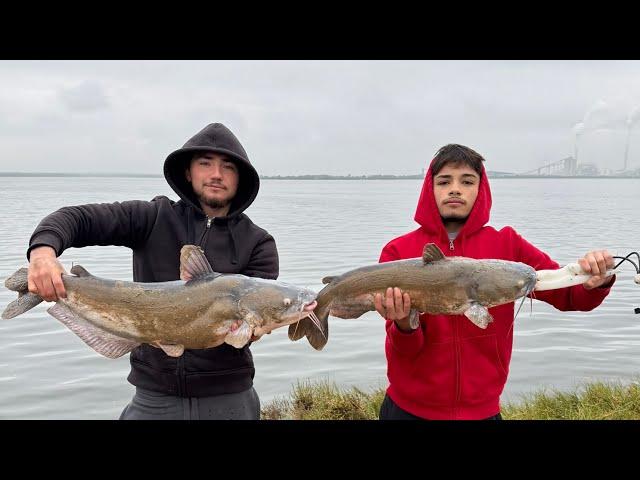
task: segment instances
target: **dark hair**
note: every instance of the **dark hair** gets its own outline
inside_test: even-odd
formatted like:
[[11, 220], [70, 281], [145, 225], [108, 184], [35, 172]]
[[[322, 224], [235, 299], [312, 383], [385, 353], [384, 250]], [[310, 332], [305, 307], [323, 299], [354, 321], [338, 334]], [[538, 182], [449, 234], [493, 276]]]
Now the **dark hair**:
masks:
[[435, 176], [445, 165], [450, 164], [457, 166], [465, 165], [475, 170], [480, 177], [482, 174], [482, 163], [484, 159], [483, 157], [471, 148], [457, 144], [449, 144], [440, 148], [433, 159], [431, 166], [432, 176]]

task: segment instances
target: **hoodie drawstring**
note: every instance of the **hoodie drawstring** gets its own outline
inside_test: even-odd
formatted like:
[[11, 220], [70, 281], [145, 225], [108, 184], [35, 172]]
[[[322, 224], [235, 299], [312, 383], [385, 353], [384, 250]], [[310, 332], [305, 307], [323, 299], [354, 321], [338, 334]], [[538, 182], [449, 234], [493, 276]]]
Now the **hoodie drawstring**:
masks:
[[194, 244], [194, 238], [195, 234], [191, 226], [192, 219], [191, 221], [192, 215], [192, 207], [188, 205], [187, 210], [187, 244], [192, 245]]
[[236, 239], [235, 239], [233, 230], [232, 225], [235, 221], [229, 221], [227, 224], [228, 230], [231, 240], [231, 263], [234, 265], [238, 263], [238, 257], [236, 243]]

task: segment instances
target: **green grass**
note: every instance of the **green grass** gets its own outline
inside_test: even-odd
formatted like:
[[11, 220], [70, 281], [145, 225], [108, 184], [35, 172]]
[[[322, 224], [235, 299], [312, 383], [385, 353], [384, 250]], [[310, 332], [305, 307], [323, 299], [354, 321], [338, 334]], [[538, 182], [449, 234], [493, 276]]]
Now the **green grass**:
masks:
[[377, 419], [380, 406], [384, 397], [385, 389], [380, 388], [368, 393], [362, 391], [354, 387], [349, 390], [339, 389], [335, 384], [324, 381], [315, 383], [307, 381], [296, 383], [288, 399], [278, 398], [262, 408], [262, 419], [274, 420], [290, 419], [299, 420], [368, 420]]
[[[503, 418], [511, 420], [554, 419], [576, 420], [625, 419], [640, 420], [640, 386], [637, 382], [626, 385], [619, 383], [593, 382], [582, 386], [570, 392], [555, 391], [547, 392], [542, 390], [523, 396], [521, 402], [503, 404], [501, 408]], [[277, 398], [262, 408], [262, 418], [269, 420], [291, 419], [298, 420], [377, 420], [380, 406], [384, 397], [385, 388], [376, 388], [369, 392], [364, 392], [354, 387], [350, 389], [340, 389], [335, 384], [324, 381], [320, 382], [304, 381], [296, 384], [288, 398]]]
[[546, 419], [581, 420], [636, 420], [640, 419], [640, 385], [636, 383], [625, 385], [618, 383], [595, 382], [587, 384], [571, 392], [553, 391], [549, 393], [539, 391], [526, 396], [517, 404], [502, 404], [502, 413], [504, 418], [517, 420], [522, 419]]

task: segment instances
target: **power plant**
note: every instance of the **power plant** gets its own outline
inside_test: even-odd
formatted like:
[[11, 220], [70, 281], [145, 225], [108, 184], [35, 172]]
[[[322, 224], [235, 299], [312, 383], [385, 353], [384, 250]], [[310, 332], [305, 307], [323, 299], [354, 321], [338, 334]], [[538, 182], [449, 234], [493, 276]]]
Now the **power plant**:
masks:
[[626, 120], [626, 129], [624, 155], [622, 163], [622, 168], [618, 170], [610, 169], [601, 172], [597, 165], [593, 163], [580, 162], [578, 154], [580, 137], [590, 131], [585, 129], [585, 123], [580, 123], [576, 124], [573, 130], [575, 135], [574, 146], [574, 155], [547, 164], [515, 175], [520, 176], [542, 176], [565, 177], [594, 177], [598, 176], [623, 177], [640, 177], [640, 168], [633, 169], [629, 170], [629, 151], [632, 128], [637, 121], [640, 120], [640, 105], [629, 113]]

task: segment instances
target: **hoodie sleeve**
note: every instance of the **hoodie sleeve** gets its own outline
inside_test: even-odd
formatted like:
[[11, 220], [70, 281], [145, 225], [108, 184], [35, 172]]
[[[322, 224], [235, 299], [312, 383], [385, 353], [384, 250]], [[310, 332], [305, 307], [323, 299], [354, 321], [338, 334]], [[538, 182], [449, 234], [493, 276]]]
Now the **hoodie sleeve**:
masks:
[[278, 253], [275, 241], [271, 235], [267, 233], [254, 248], [247, 266], [241, 273], [244, 275], [252, 277], [258, 277], [266, 279], [277, 279], [279, 275], [279, 260]]
[[[615, 275], [612, 281], [605, 287], [599, 287], [589, 290], [580, 285], [560, 289], [537, 292], [532, 292], [529, 296], [536, 299], [541, 300], [552, 305], [560, 311], [588, 311], [592, 310], [601, 304], [605, 297], [609, 294], [611, 286], [615, 283]], [[513, 230], [512, 231], [516, 239], [517, 250], [516, 252], [517, 260], [529, 265], [537, 270], [550, 269], [556, 269], [561, 268], [559, 264], [551, 259], [548, 255], [534, 246]]]
[[63, 207], [45, 217], [36, 228], [30, 239], [27, 254], [28, 259], [33, 248], [44, 245], [54, 248], [58, 257], [66, 250], [71, 247], [77, 248], [96, 245], [105, 245], [125, 246], [133, 249], [145, 242], [154, 225], [157, 216], [158, 208], [157, 202], [135, 201], [108, 203]]
[[[401, 356], [412, 357], [416, 356], [423, 346], [424, 342], [424, 334], [422, 328], [418, 328], [410, 332], [404, 332], [399, 329], [393, 320], [385, 319], [385, 326], [388, 340], [392, 346]], [[389, 261], [400, 260], [401, 258], [395, 246], [391, 242], [383, 248], [379, 259], [379, 263], [383, 263]]]

